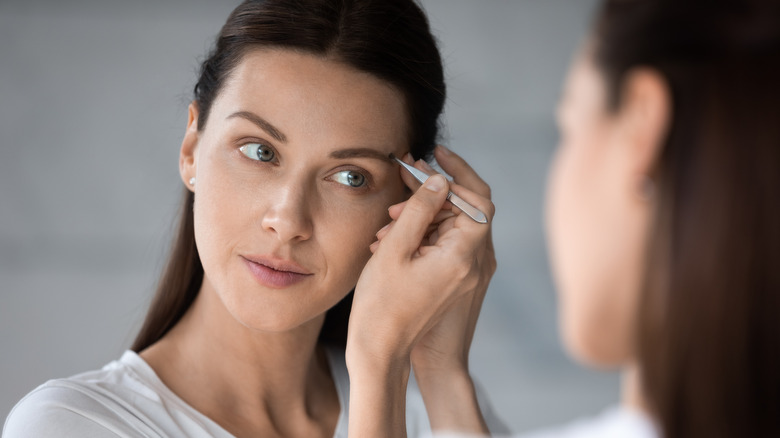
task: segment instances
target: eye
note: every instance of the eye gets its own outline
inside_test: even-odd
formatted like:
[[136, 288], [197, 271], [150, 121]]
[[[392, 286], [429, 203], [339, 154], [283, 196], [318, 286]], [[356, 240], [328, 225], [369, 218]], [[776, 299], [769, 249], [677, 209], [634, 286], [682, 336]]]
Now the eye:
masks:
[[358, 172], [350, 170], [351, 171], [340, 171], [333, 175], [332, 179], [337, 182], [352, 187], [356, 188], [363, 187], [366, 182], [366, 177], [362, 174]]
[[275, 160], [275, 151], [269, 146], [264, 144], [256, 143], [250, 143], [242, 146], [239, 149], [244, 155], [251, 159], [264, 162], [269, 162]]

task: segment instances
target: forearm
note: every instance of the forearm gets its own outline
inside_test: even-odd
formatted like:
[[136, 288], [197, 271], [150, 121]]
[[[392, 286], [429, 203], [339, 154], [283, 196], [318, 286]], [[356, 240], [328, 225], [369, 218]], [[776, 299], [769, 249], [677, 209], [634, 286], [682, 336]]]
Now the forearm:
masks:
[[406, 437], [406, 392], [410, 369], [409, 360], [402, 357], [388, 360], [348, 354], [347, 364], [350, 377], [349, 430], [349, 436], [387, 438]]
[[473, 381], [466, 370], [429, 370], [415, 368], [415, 376], [423, 397], [431, 425], [433, 431], [446, 431], [477, 435], [489, 435], [489, 431], [482, 415], [477, 399]]

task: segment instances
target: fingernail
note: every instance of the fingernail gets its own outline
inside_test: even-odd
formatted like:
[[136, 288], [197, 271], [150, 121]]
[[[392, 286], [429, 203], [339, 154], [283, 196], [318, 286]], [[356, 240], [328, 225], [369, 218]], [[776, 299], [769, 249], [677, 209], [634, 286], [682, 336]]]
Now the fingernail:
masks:
[[403, 161], [408, 163], [414, 161], [412, 156], [410, 153], [406, 153], [403, 158]]
[[439, 145], [437, 146], [444, 155], [450, 155], [452, 152], [446, 147], [442, 145]]
[[446, 182], [443, 176], [437, 174], [430, 176], [424, 185], [428, 190], [434, 192], [438, 192], [442, 190], [445, 186]]
[[376, 234], [377, 235], [386, 230], [390, 225], [390, 223], [388, 223], [388, 224], [381, 228]]
[[434, 171], [432, 167], [425, 161], [421, 159], [417, 161], [420, 162], [422, 166], [425, 170]]

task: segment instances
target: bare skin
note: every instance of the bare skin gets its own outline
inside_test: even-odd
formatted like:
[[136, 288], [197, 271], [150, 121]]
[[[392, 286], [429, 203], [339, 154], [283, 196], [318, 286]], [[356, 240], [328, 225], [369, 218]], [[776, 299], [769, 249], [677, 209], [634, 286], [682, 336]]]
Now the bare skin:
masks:
[[408, 150], [406, 109], [400, 93], [381, 80], [325, 58], [282, 50], [257, 50], [248, 53], [232, 73], [213, 105], [205, 128], [197, 130], [198, 108], [192, 104], [180, 156], [180, 177], [195, 194], [195, 236], [205, 273], [199, 296], [179, 324], [160, 341], [140, 353], [175, 394], [236, 436], [332, 437], [341, 410], [327, 361], [316, 341], [326, 312], [351, 290], [371, 253], [369, 247], [377, 230], [388, 222], [387, 208], [408, 196], [396, 168], [385, 158], [391, 153], [402, 157]]
[[[487, 429], [477, 403], [473, 385], [468, 370], [468, 352], [482, 301], [495, 268], [495, 261], [490, 233], [491, 225], [478, 224], [444, 201], [448, 189], [430, 190], [432, 182], [447, 183], [439, 176], [431, 178], [409, 201], [389, 209], [394, 222], [377, 234], [378, 240], [372, 247], [374, 254], [364, 270], [356, 289], [347, 348], [347, 361], [351, 380], [350, 434], [358, 436], [391, 437], [405, 436], [404, 407], [405, 383], [413, 366], [425, 402], [432, 428], [486, 434]], [[435, 151], [437, 162], [455, 179], [449, 188], [468, 202], [485, 212], [491, 224], [495, 209], [489, 199], [490, 189], [460, 157], [440, 147]], [[409, 186], [418, 187], [409, 176], [403, 176]], [[424, 163], [416, 163], [419, 169], [432, 172]]]
[[[635, 365], [636, 340], [632, 337], [650, 223], [655, 204], [645, 191], [670, 118], [669, 91], [659, 74], [646, 69], [628, 73], [619, 110], [608, 111], [602, 79], [590, 60], [587, 48], [576, 60], [567, 81], [566, 92], [559, 109], [561, 144], [551, 171], [548, 194], [547, 221], [551, 260], [560, 298], [560, 322], [567, 347], [574, 356], [591, 365], [617, 367], [624, 369], [624, 404], [639, 410], [644, 409], [640, 372]], [[379, 242], [372, 245], [374, 255], [360, 279], [382, 276], [373, 260], [382, 260], [382, 272], [395, 272], [401, 279], [386, 278], [364, 288], [359, 282], [351, 323], [364, 327], [349, 338], [348, 355], [350, 373], [362, 383], [352, 387], [352, 400], [360, 399], [366, 407], [355, 430], [373, 436], [401, 436], [403, 421], [397, 403], [403, 403], [393, 387], [406, 380], [412, 362], [434, 429], [476, 434], [487, 434], [474, 398], [466, 361], [475, 322], [494, 264], [488, 229], [473, 229], [472, 238], [450, 233], [458, 226], [437, 225], [431, 235], [440, 239], [426, 240], [425, 233], [443, 217], [440, 198], [420, 190], [405, 206], [391, 208], [394, 222], [378, 234]], [[458, 287], [450, 282], [457, 274], [442, 264], [429, 271], [414, 274], [414, 264], [433, 263], [445, 237], [461, 237], [459, 251], [476, 262], [458, 267], [462, 282]], [[463, 193], [462, 198], [488, 208], [489, 190], [474, 173], [456, 165], [457, 160], [436, 152], [440, 163], [462, 185], [474, 191]], [[393, 307], [388, 290], [395, 296], [415, 284], [419, 288], [401, 301], [414, 304]], [[372, 330], [368, 321], [381, 317], [385, 312], [393, 330]], [[449, 217], [439, 224], [457, 224], [458, 218]]]

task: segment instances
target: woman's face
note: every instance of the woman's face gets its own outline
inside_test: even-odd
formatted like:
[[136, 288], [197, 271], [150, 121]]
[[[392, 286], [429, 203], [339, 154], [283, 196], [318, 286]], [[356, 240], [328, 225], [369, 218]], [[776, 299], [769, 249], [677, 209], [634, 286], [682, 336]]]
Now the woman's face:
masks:
[[636, 304], [640, 289], [644, 244], [647, 236], [648, 208], [637, 187], [638, 175], [633, 174], [634, 146], [630, 133], [620, 109], [616, 112], [607, 112], [605, 83], [590, 59], [589, 50], [584, 50], [576, 59], [568, 76], [558, 111], [560, 142], [550, 175], [547, 202], [547, 225], [551, 260], [559, 294], [559, 313], [562, 335], [569, 350], [580, 360], [594, 364], [607, 366], [624, 364], [633, 357], [634, 343], [633, 339]]
[[408, 152], [408, 127], [403, 96], [386, 82], [332, 60], [292, 51], [259, 49], [248, 53], [234, 70], [214, 102], [203, 131], [197, 132], [192, 121], [187, 136], [196, 136], [189, 158], [186, 136], [182, 150], [182, 176], [185, 181], [196, 176], [194, 214], [196, 242], [205, 273], [203, 292], [215, 292], [231, 315], [246, 327], [267, 331], [285, 331], [321, 316], [351, 290], [369, 257], [375, 232], [390, 220], [386, 209], [406, 196], [397, 168], [387, 158], [390, 153], [401, 156]]

